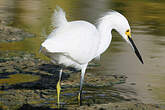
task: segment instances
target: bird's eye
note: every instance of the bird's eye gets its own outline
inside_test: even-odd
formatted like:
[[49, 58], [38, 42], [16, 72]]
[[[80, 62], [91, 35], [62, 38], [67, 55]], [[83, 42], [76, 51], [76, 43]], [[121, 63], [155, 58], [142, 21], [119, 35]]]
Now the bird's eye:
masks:
[[125, 32], [129, 32], [129, 28], [128, 30]]

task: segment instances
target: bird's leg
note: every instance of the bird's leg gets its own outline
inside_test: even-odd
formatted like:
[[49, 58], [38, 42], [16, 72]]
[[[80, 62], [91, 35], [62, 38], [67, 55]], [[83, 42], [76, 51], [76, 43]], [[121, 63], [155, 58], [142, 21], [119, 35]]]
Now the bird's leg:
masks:
[[82, 104], [82, 96], [81, 98], [82, 92], [82, 88], [85, 74], [86, 69], [88, 64], [84, 64], [86, 65], [82, 65], [81, 73], [80, 86], [80, 90], [78, 96], [78, 100], [80, 107]]
[[58, 109], [60, 106], [60, 96], [61, 84], [61, 80], [62, 72], [62, 68], [59, 73], [59, 79], [56, 86], [57, 92], [57, 99]]

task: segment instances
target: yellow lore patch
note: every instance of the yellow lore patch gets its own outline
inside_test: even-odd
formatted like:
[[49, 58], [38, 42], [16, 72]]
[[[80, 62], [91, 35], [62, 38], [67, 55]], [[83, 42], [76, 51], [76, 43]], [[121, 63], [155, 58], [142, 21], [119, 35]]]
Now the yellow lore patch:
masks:
[[124, 33], [131, 38], [131, 33], [129, 29]]

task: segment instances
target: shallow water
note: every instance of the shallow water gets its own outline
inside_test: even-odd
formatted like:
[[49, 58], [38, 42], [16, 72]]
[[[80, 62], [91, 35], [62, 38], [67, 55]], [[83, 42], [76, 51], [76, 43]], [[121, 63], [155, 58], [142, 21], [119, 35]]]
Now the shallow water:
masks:
[[[164, 68], [165, 64], [164, 60], [165, 50], [164, 45], [165, 47], [165, 23], [164, 25], [165, 17], [165, 1], [161, 0], [154, 1], [148, 0], [109, 0], [95, 0], [95, 3], [91, 0], [27, 0], [0, 0], [0, 18], [9, 19], [9, 25], [21, 28], [36, 35], [36, 37], [32, 38], [28, 38], [22, 41], [17, 42], [5, 43], [0, 43], [0, 51], [9, 50], [24, 51], [36, 54], [37, 57], [42, 58], [44, 57], [38, 54], [38, 50], [42, 41], [44, 40], [44, 30], [47, 35], [51, 31], [50, 20], [53, 11], [56, 6], [57, 5], [61, 6], [66, 12], [68, 20], [86, 20], [95, 24], [95, 20], [103, 13], [111, 9], [115, 10], [120, 12], [127, 17], [132, 29], [132, 35], [135, 42], [137, 46], [140, 51], [144, 61], [144, 65], [140, 64], [138, 60], [130, 47], [125, 41], [121, 39], [120, 35], [113, 31], [113, 39], [111, 45], [105, 53], [101, 57], [100, 66], [88, 70], [87, 72], [91, 73], [99, 78], [113, 74], [118, 73], [125, 73], [128, 77], [127, 81], [125, 85], [132, 88], [136, 90], [138, 98], [147, 103], [161, 103], [165, 104], [165, 72]], [[93, 81], [91, 80], [89, 83]]]

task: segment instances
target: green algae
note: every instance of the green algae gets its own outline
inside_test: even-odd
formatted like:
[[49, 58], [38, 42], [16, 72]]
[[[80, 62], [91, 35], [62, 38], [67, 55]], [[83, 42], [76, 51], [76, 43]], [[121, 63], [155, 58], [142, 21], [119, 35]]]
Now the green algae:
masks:
[[21, 83], [30, 82], [36, 81], [40, 79], [40, 76], [28, 74], [14, 74], [12, 75], [8, 75], [8, 78], [0, 79], [0, 85], [7, 84], [9, 85]]

